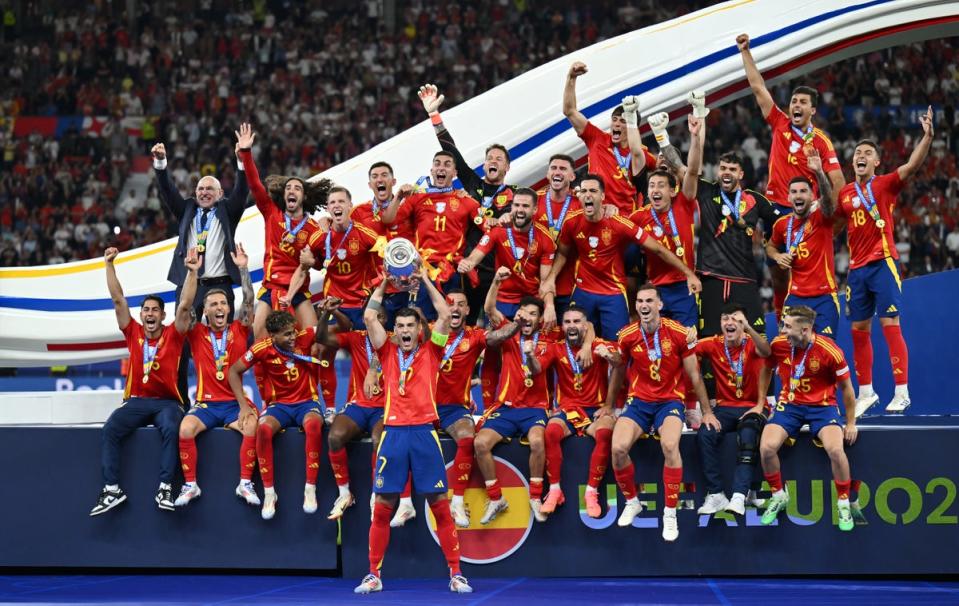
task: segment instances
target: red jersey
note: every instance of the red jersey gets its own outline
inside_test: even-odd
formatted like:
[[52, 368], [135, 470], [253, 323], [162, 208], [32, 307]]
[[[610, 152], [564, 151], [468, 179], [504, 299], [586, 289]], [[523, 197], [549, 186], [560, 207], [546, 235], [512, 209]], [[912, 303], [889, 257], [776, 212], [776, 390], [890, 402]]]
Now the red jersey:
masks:
[[[242, 357], [247, 348], [247, 342], [251, 330], [239, 320], [235, 320], [222, 331], [215, 332], [208, 326], [196, 324], [187, 334], [197, 374], [196, 402], [216, 402], [235, 401], [235, 396], [229, 384], [228, 373], [230, 366]], [[214, 348], [226, 354], [218, 365], [214, 352]], [[224, 333], [226, 333], [225, 349], [223, 345]]]
[[[288, 288], [293, 275], [299, 265], [299, 258], [301, 250], [306, 247], [314, 247], [322, 234], [318, 222], [305, 214], [301, 219], [294, 221], [278, 208], [261, 182], [250, 149], [239, 152], [247, 181], [257, 206], [263, 217], [265, 232], [263, 269], [264, 268], [262, 287], [269, 289], [278, 287], [284, 289]], [[308, 293], [309, 283], [307, 278], [299, 292]], [[287, 222], [291, 225], [288, 231]]]
[[815, 173], [808, 168], [806, 155], [804, 151], [804, 136], [810, 137], [811, 144], [819, 153], [824, 171], [841, 170], [840, 164], [830, 139], [824, 132], [809, 125], [812, 130], [807, 136], [795, 130], [790, 119], [778, 106], [774, 106], [766, 119], [772, 130], [772, 140], [769, 157], [769, 175], [767, 181], [766, 197], [771, 201], [784, 206], [791, 207], [788, 197], [789, 181], [796, 176], [804, 176], [812, 182], [815, 197], [819, 198], [818, 185]]
[[462, 196], [456, 192], [447, 193], [421, 193], [413, 194], [404, 201], [397, 216], [397, 223], [408, 223], [414, 227], [416, 238], [415, 243], [424, 259], [434, 264], [444, 261], [452, 262], [455, 256], [462, 254], [466, 233], [477, 217], [483, 216], [478, 202], [467, 196]]
[[350, 217], [352, 221], [363, 224], [378, 235], [391, 239], [398, 237], [403, 237], [411, 240], [415, 237], [408, 225], [401, 224], [395, 219], [393, 225], [387, 225], [382, 222], [382, 213], [385, 208], [374, 210], [374, 205], [379, 203], [374, 200], [372, 200], [353, 206]]
[[835, 217], [827, 218], [823, 216], [821, 209], [817, 208], [809, 213], [805, 221], [792, 214], [779, 218], [774, 225], [770, 242], [780, 250], [795, 250], [795, 255], [792, 261], [788, 293], [803, 297], [812, 297], [836, 293], [836, 284], [834, 268], [833, 227]]
[[[311, 362], [288, 357], [276, 349], [271, 338], [266, 337], [253, 345], [241, 358], [246, 368], [259, 363], [272, 387], [271, 401], [265, 404], [296, 404], [319, 400], [316, 382], [316, 372]], [[308, 357], [315, 338], [315, 327], [309, 327], [298, 332], [293, 353]]]
[[[444, 348], [430, 341], [420, 344], [412, 355], [412, 362], [407, 370], [403, 393], [400, 393], [400, 350], [398, 345], [387, 339], [377, 352], [383, 371], [383, 380], [385, 387], [385, 403], [384, 426], [407, 426], [431, 424], [437, 420], [436, 395], [437, 378]], [[408, 358], [410, 353], [403, 356]]]
[[[496, 405], [502, 404], [517, 408], [549, 408], [549, 397], [547, 385], [547, 373], [543, 371], [529, 378], [531, 384], [527, 386], [527, 379], [523, 364], [523, 357], [521, 351], [520, 335], [516, 334], [502, 343], [501, 347], [502, 359], [502, 365], [496, 397]], [[546, 354], [548, 343], [544, 335], [540, 334], [533, 353], [541, 363]], [[524, 340], [533, 340], [533, 336], [528, 339], [524, 337]]]
[[367, 398], [363, 388], [366, 376], [369, 370], [372, 358], [375, 354], [372, 345], [369, 341], [367, 330], [355, 330], [344, 333], [338, 333], [336, 337], [339, 347], [347, 350], [351, 358], [351, 370], [347, 401], [360, 406], [380, 408], [384, 407], [384, 399], [382, 379], [379, 384], [381, 391], [371, 399]]
[[470, 407], [471, 401], [470, 394], [472, 374], [478, 360], [485, 350], [487, 334], [486, 330], [469, 327], [465, 327], [456, 334], [450, 334], [440, 360], [440, 370], [437, 382], [436, 393], [437, 402], [441, 405], [455, 404]]
[[[134, 397], [141, 398], [155, 398], [182, 401], [178, 388], [178, 370], [186, 335], [178, 332], [173, 324], [164, 326], [159, 338], [147, 340], [143, 326], [132, 318], [126, 328], [122, 330], [130, 354], [127, 381], [124, 393], [124, 400]], [[145, 339], [148, 350], [148, 357], [154, 355], [147, 382], [143, 383], [144, 371], [144, 343]]]
[[[662, 403], [684, 399], [684, 393], [682, 376], [684, 372], [683, 359], [696, 354], [695, 350], [688, 347], [686, 340], [686, 329], [675, 321], [661, 317], [658, 332], [650, 334], [644, 333], [639, 322], [635, 322], [624, 327], [619, 334], [619, 346], [624, 356], [629, 362], [627, 377], [629, 384], [628, 396], [637, 398], [648, 403]], [[657, 333], [659, 338], [661, 358], [654, 360], [649, 359], [651, 354], [655, 357], [655, 345]]]
[[[588, 149], [588, 171], [603, 177], [605, 187], [605, 200], [619, 209], [620, 213], [627, 215], [633, 212], [637, 207], [637, 191], [631, 179], [631, 167], [632, 159], [629, 146], [625, 143], [625, 132], [622, 139], [623, 143], [614, 150], [610, 133], [603, 131], [589, 121], [580, 137]], [[653, 167], [657, 159], [644, 148], [645, 164]]]
[[[744, 336], [741, 345], [733, 347], [725, 348], [725, 339], [721, 334], [699, 339], [694, 351], [697, 355], [710, 361], [716, 381], [716, 400], [719, 405], [748, 408], [754, 406], [758, 399], [758, 377], [765, 360], [756, 353], [755, 343], [748, 336]], [[741, 375], [737, 383], [737, 372], [733, 370], [732, 363], [738, 367], [742, 360]]]
[[[578, 380], [574, 369], [575, 357], [581, 348], [569, 346], [567, 340], [563, 340], [549, 344], [542, 363], [544, 371], [550, 366], [556, 368], [556, 405], [565, 412], [585, 407], [599, 407], [605, 404], [609, 383], [608, 377], [609, 365], [607, 361], [595, 354], [596, 349], [602, 345], [613, 351], [618, 351], [618, 344], [601, 339], [595, 339], [592, 346], [593, 356], [593, 365], [581, 372]], [[573, 361], [569, 360], [572, 355]]]
[[625, 285], [624, 252], [627, 243], [634, 241], [641, 244], [647, 239], [647, 234], [626, 218], [617, 215], [594, 222], [587, 221], [582, 211], [577, 211], [564, 225], [560, 235], [560, 243], [577, 251], [575, 278], [576, 288], [595, 294], [625, 294]]
[[[835, 342], [827, 337], [816, 334], [808, 350], [793, 347], [784, 336], [778, 336], [771, 342], [772, 354], [764, 361], [768, 368], [777, 370], [783, 386], [776, 400], [782, 403], [813, 406], [836, 406], [836, 386], [839, 381], [849, 377], [849, 369], [841, 350]], [[805, 357], [804, 371], [795, 386], [793, 400], [789, 399], [791, 381], [796, 368], [803, 363]]]
[[520, 230], [510, 227], [496, 227], [482, 236], [475, 249], [481, 251], [484, 256], [493, 251], [495, 267], [509, 267], [512, 271], [509, 277], [502, 283], [498, 292], [498, 301], [506, 303], [518, 303], [524, 295], [537, 295], [540, 283], [540, 266], [547, 267], [552, 265], [555, 254], [555, 245], [546, 228], [532, 221], [526, 230]]
[[[537, 211], [533, 220], [547, 228], [554, 243], [558, 241], [561, 229], [568, 217], [576, 211], [581, 209], [581, 202], [570, 193], [564, 200], [551, 200], [550, 189], [539, 192]], [[566, 263], [556, 279], [556, 296], [571, 296], [574, 284], [576, 252], [572, 249]]]
[[327, 271], [323, 289], [324, 296], [335, 296], [343, 301], [343, 306], [349, 308], [362, 308], [370, 291], [371, 255], [379, 236], [363, 224], [352, 221], [344, 232], [332, 230], [320, 236], [312, 248], [316, 259], [326, 267]]
[[[689, 199], [680, 191], [673, 200], [669, 211], [658, 213], [649, 204], [638, 210], [629, 217], [631, 221], [655, 238], [678, 257], [692, 270], [695, 266], [694, 229], [694, 216], [697, 201]], [[669, 265], [657, 255], [647, 255], [647, 273], [650, 281], [655, 285], [667, 285], [686, 281], [686, 274]], [[681, 245], [683, 255], [678, 254], [678, 249]], [[672, 225], [675, 218], [676, 226]]]
[[[847, 228], [850, 255], [850, 269], [856, 269], [874, 261], [888, 258], [896, 260], [899, 256], [893, 233], [894, 218], [893, 214], [898, 196], [904, 185], [897, 170], [887, 174], [876, 176], [866, 184], [859, 185], [864, 197], [859, 196], [855, 183], [848, 183], [840, 190], [837, 214], [848, 217]], [[873, 206], [883, 224], [882, 228], [867, 208]]]

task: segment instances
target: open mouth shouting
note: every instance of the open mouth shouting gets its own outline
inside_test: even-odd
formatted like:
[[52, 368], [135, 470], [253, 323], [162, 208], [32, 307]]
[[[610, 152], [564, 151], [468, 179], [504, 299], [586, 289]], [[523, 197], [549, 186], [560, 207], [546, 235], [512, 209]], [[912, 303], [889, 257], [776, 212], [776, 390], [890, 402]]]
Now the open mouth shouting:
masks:
[[143, 321], [143, 326], [147, 332], [153, 332], [157, 330], [159, 326], [159, 318], [153, 317], [146, 317]]
[[726, 191], [730, 191], [735, 187], [736, 183], [734, 178], [730, 175], [722, 175], [720, 178], [721, 187]]
[[461, 324], [463, 317], [461, 312], [457, 310], [451, 310], [451, 325], [459, 326]]
[[798, 125], [802, 123], [804, 117], [804, 113], [802, 109], [798, 107], [791, 108], [791, 119], [794, 124]]

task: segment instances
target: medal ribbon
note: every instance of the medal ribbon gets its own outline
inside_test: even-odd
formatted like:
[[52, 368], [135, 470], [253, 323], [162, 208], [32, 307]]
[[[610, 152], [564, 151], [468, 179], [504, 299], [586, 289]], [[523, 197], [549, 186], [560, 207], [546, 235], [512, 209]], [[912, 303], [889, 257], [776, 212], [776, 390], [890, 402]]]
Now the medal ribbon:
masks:
[[[522, 368], [527, 379], [532, 376], [528, 364], [528, 357], [524, 349], [525, 339], [521, 333], [520, 338], [520, 348]], [[537, 331], [533, 336], [533, 345], [534, 353], [539, 339], [539, 332]]]
[[801, 130], [795, 126], [791, 125], [793, 131], [801, 141], [805, 144], [809, 144], [814, 138], [814, 130], [813, 125], [809, 124], [805, 131]]
[[644, 344], [647, 350], [649, 361], [654, 362], [662, 358], [662, 353], [659, 328], [657, 328], [653, 336], [653, 348], [650, 349], [645, 330], [641, 325], [641, 335], [644, 341]]
[[720, 190], [720, 195], [724, 204], [730, 211], [731, 216], [737, 221], [741, 218], [741, 206], [740, 206], [742, 195], [742, 189], [737, 189], [736, 194], [735, 201], [731, 202], [724, 191]]
[[806, 360], [813, 344], [811, 340], [806, 348], [802, 358], [798, 365], [794, 363], [795, 347], [791, 346], [790, 360], [792, 364], [792, 369], [789, 387], [789, 392], [791, 396], [800, 384], [800, 379], [804, 376]]
[[[678, 230], [678, 226], [674, 216], [674, 212], [671, 205], [668, 214], [668, 218], [671, 230], [671, 235], [677, 251], [682, 247], [682, 242]], [[650, 207], [652, 217], [660, 229], [665, 233], [665, 228], [656, 210]]]
[[[515, 243], [515, 238], [513, 232], [512, 227], [507, 227], [506, 232], [512, 254], [516, 262], [514, 269], [518, 274], [522, 268], [520, 262], [523, 256], [518, 250]], [[534, 232], [534, 225], [531, 221], [528, 236], [528, 240], [526, 250], [527, 255], [528, 257], [529, 249], [533, 242]]]
[[483, 196], [483, 200], [481, 204], [484, 211], [489, 210], [492, 206], [494, 198], [502, 192], [506, 188], [506, 184], [501, 184], [497, 190], [493, 194], [489, 196]]
[[727, 360], [731, 368], [736, 374], [736, 385], [737, 389], [741, 388], [743, 383], [744, 369], [744, 362], [746, 345], [746, 341], [744, 337], [738, 362], [734, 362], [732, 358], [731, 353], [727, 344], [724, 339], [724, 347]]
[[[331, 240], [333, 231], [332, 227], [329, 232], [327, 232], [325, 240], [325, 261], [328, 262], [332, 259], [332, 251]], [[340, 247], [342, 248], [345, 244], [353, 228], [353, 223], [351, 220], [348, 227], [340, 241]]]
[[583, 370], [576, 359], [569, 344], [568, 339], [565, 343], [567, 357], [574, 375], [574, 385], [582, 386], [582, 380]]
[[[442, 188], [433, 186], [430, 176], [423, 176], [418, 179], [416, 183], [417, 188], [428, 193], [448, 193], [453, 191], [454, 189], [452, 185]], [[425, 188], [423, 185], [425, 182]]]
[[796, 216], [795, 214], [790, 214], [787, 224], [786, 243], [788, 252], [793, 252], [802, 241], [805, 229], [805, 219], [796, 234], [795, 239], [793, 239], [793, 227]]
[[321, 364], [320, 360], [312, 356], [299, 354], [295, 352], [288, 352], [278, 347], [274, 342], [273, 346], [276, 351], [289, 359], [293, 359], [307, 363], [317, 364]]
[[286, 232], [289, 236], [289, 240], [293, 240], [302, 228], [304, 227], [308, 220], [308, 217], [305, 215], [297, 225], [293, 228], [291, 216], [284, 214]]
[[149, 341], [144, 334], [143, 349], [143, 371], [144, 383], [148, 377], [149, 377], [153, 362], [157, 354], [160, 343], [158, 339], [156, 346], [149, 346]]
[[461, 330], [455, 339], [445, 348], [444, 353], [442, 360], [441, 365], [446, 363], [452, 356], [454, 354], [457, 347], [462, 340], [465, 334], [465, 330]]
[[229, 327], [225, 327], [222, 333], [222, 340], [218, 339], [212, 329], [210, 329], [210, 338], [217, 371], [222, 373], [222, 370], [226, 364], [226, 356]]
[[194, 225], [198, 246], [205, 246], [205, 243], [208, 237], [209, 231], [216, 219], [213, 208], [207, 214], [206, 221], [203, 220], [202, 211], [196, 212], [194, 220]]
[[856, 192], [870, 216], [876, 221], [880, 221], [879, 208], [876, 203], [871, 184], [875, 177], [873, 175], [866, 184], [866, 192], [864, 192], [857, 181], [853, 182]]
[[409, 355], [409, 357], [404, 357], [402, 350], [397, 348], [399, 363], [400, 374], [399, 387], [401, 390], [405, 389], [406, 378], [415, 356], [419, 348], [418, 344]]
[[556, 231], [560, 231], [564, 222], [570, 205], [572, 200], [572, 194], [567, 195], [560, 212], [558, 219], [554, 220], [552, 206], [551, 192], [547, 189], [545, 204], [548, 224], [549, 228]]
[[631, 153], [624, 155], [619, 151], [619, 147], [614, 145], [612, 148], [613, 153], [616, 159], [618, 165], [620, 169], [627, 172], [630, 166], [631, 158]]

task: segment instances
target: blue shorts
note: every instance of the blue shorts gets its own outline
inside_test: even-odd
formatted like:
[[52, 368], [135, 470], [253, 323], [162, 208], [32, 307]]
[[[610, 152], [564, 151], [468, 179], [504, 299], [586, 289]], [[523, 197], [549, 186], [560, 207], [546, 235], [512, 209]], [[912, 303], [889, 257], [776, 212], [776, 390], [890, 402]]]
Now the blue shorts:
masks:
[[772, 415], [768, 421], [769, 425], [779, 425], [785, 430], [789, 437], [795, 438], [803, 424], [809, 423], [812, 437], [817, 437], [822, 429], [830, 425], [837, 425], [840, 429], [844, 425], [837, 406], [815, 406], [799, 405], [780, 402], [774, 407]]
[[506, 406], [501, 406], [483, 420], [482, 429], [491, 429], [504, 438], [519, 437], [525, 437], [530, 429], [536, 426], [546, 427], [547, 419], [547, 414], [545, 410], [540, 408], [514, 408]]
[[509, 320], [512, 320], [519, 308], [519, 304], [508, 303], [497, 301], [495, 304], [496, 309], [502, 314]]
[[608, 295], [591, 293], [577, 287], [571, 295], [571, 301], [582, 308], [586, 314], [588, 320], [593, 323], [597, 336], [610, 340], [616, 340], [619, 331], [630, 322], [626, 298], [625, 294], [616, 294]]
[[681, 422], [685, 422], [685, 407], [683, 403], [677, 400], [660, 403], [649, 403], [634, 397], [629, 399], [621, 416], [633, 420], [646, 434], [650, 434], [654, 428], [657, 432], [670, 415], [676, 416]]
[[872, 262], [849, 272], [846, 291], [846, 313], [849, 320], [854, 322], [868, 320], [878, 313], [879, 317], [896, 317], [900, 315], [902, 306], [901, 278], [895, 261], [889, 258]]
[[466, 418], [472, 420], [472, 416], [469, 409], [465, 406], [458, 404], [443, 404], [437, 406], [439, 421], [439, 427], [444, 430], [450, 427], [461, 419]]
[[205, 403], [197, 401], [187, 414], [194, 416], [200, 420], [206, 428], [224, 427], [238, 420], [239, 416], [239, 403], [235, 400]]
[[415, 490], [422, 494], [447, 493], [447, 478], [444, 459], [438, 436], [432, 424], [411, 426], [389, 426], [385, 427], [378, 447], [375, 466], [374, 493], [396, 494], [402, 492], [411, 472]]
[[624, 254], [624, 265], [625, 271], [628, 276], [633, 276], [638, 274], [643, 265], [643, 258], [644, 254], [642, 246], [633, 241], [627, 244]]
[[[272, 289], [262, 288], [261, 286], [257, 299], [272, 307]], [[293, 297], [290, 308], [291, 312], [301, 303], [309, 300], [307, 295], [302, 292], [298, 292]]]
[[805, 305], [815, 310], [816, 314], [814, 329], [816, 333], [828, 336], [833, 339], [837, 338], [839, 318], [839, 305], [838, 298], [835, 294], [823, 295], [812, 297], [800, 297], [789, 293], [784, 302], [784, 312], [791, 306]]
[[690, 294], [688, 285], [686, 281], [666, 285], [656, 286], [663, 304], [662, 315], [675, 321], [686, 327], [699, 327], [699, 315], [696, 295]]
[[380, 407], [373, 407], [361, 406], [354, 403], [348, 403], [341, 413], [352, 420], [363, 432], [372, 434], [374, 427], [382, 420], [384, 413], [384, 408]]
[[281, 429], [295, 425], [302, 426], [304, 418], [308, 413], [313, 412], [320, 416], [322, 421], [323, 411], [318, 401], [307, 401], [299, 404], [287, 404], [275, 403], [267, 407], [262, 416], [271, 416], [278, 421]]
[[584, 435], [586, 429], [592, 422], [593, 416], [599, 407], [585, 407], [575, 411], [559, 411], [552, 415], [551, 419], [560, 419], [567, 427], [573, 435]]
[[365, 330], [366, 328], [363, 317], [364, 311], [363, 307], [356, 308], [340, 307], [339, 311], [349, 318], [352, 323], [352, 330]]

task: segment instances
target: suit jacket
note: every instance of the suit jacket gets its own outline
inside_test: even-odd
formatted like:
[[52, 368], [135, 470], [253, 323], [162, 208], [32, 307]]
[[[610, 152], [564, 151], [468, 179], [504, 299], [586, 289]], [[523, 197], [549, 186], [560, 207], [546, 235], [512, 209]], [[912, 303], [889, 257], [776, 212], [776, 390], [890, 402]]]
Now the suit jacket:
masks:
[[[172, 212], [179, 222], [178, 233], [179, 237], [167, 278], [171, 282], [178, 286], [182, 286], [186, 276], [184, 262], [189, 240], [189, 232], [193, 227], [193, 221], [199, 209], [195, 197], [184, 199], [177, 189], [168, 171], [155, 169], [160, 199]], [[215, 214], [224, 232], [224, 239], [226, 250], [223, 251], [225, 265], [234, 285], [241, 284], [240, 273], [229, 253], [235, 252], [234, 234], [245, 210], [249, 190], [244, 174], [237, 174], [235, 185], [230, 195], [217, 200]]]

